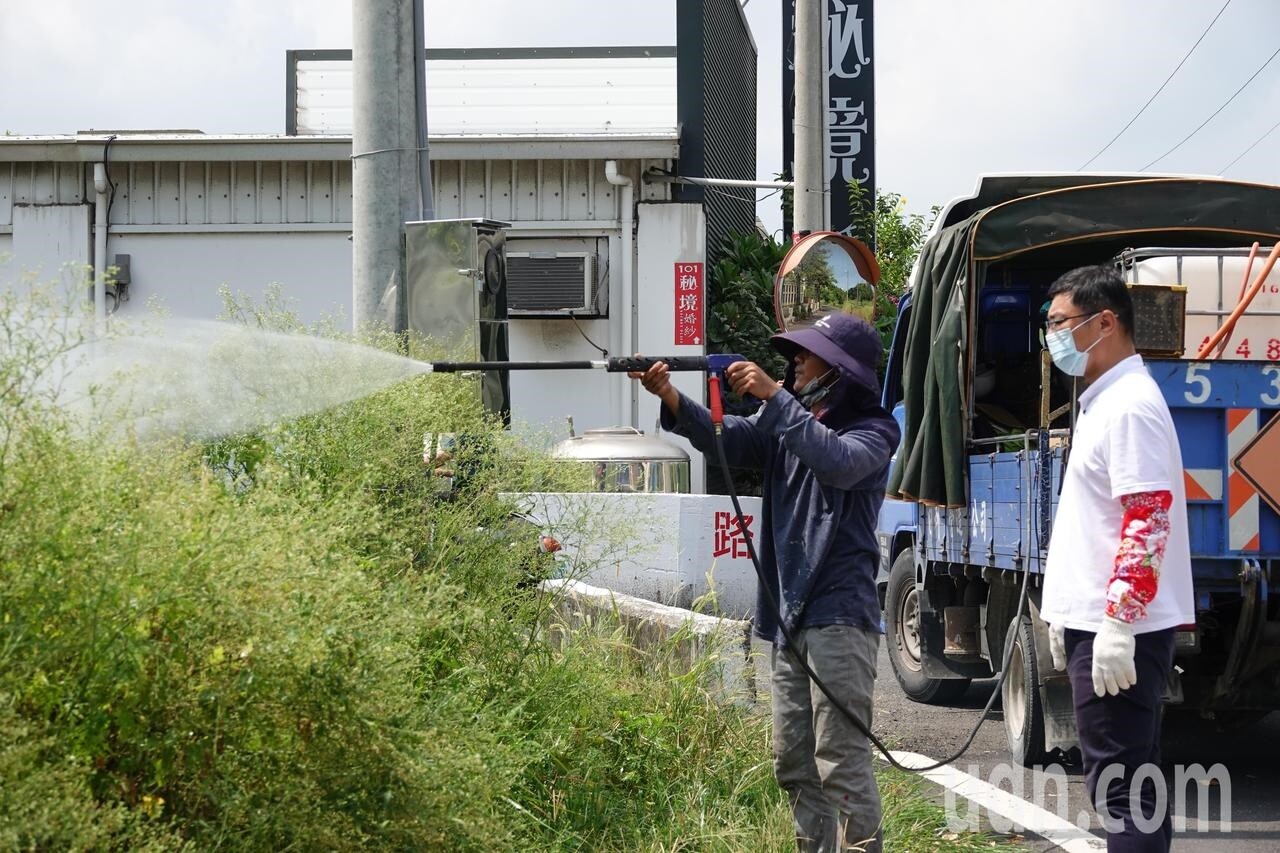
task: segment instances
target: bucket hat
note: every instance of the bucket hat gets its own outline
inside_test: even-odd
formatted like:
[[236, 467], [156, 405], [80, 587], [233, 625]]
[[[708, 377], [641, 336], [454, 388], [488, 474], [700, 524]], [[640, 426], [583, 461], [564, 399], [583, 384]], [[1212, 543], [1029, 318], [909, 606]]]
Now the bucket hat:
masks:
[[868, 390], [878, 393], [879, 385], [876, 375], [876, 367], [883, 345], [879, 333], [866, 321], [859, 317], [841, 312], [830, 312], [806, 327], [773, 335], [771, 341], [772, 347], [790, 361], [802, 350], [807, 350], [834, 367]]

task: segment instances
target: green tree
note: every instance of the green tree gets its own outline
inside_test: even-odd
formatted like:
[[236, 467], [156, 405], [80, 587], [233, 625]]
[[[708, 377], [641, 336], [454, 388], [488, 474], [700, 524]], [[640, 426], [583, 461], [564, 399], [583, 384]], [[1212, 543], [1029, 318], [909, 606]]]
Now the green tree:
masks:
[[890, 343], [897, 314], [898, 301], [908, 288], [911, 269], [940, 210], [938, 205], [931, 206], [929, 215], [907, 212], [905, 196], [894, 192], [877, 192], [874, 205], [866, 204], [866, 189], [855, 182], [849, 189], [849, 204], [852, 217], [851, 235], [874, 247], [881, 274], [877, 290], [876, 325], [884, 340], [886, 351]]

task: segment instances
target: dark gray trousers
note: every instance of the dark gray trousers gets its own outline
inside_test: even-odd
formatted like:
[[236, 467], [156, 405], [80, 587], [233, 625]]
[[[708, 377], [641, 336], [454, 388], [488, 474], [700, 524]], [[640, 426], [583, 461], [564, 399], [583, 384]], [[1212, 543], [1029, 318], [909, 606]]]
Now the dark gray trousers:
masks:
[[[799, 849], [805, 853], [835, 853], [848, 850], [880, 853], [880, 836], [881, 804], [872, 765], [871, 743], [806, 676], [792, 651], [774, 646], [772, 657], [773, 752], [776, 779], [790, 799]], [[796, 638], [808, 664], [833, 693], [870, 726], [879, 634], [848, 625], [803, 629]]]
[[[1089, 798], [1103, 819], [1109, 853], [1164, 853], [1171, 848], [1172, 827], [1167, 798], [1163, 818], [1153, 830], [1144, 832], [1135, 822], [1134, 805], [1142, 809], [1143, 822], [1153, 820], [1157, 803], [1156, 783], [1146, 776], [1136, 791], [1132, 788], [1136, 773], [1145, 764], [1159, 765], [1164, 686], [1173, 663], [1175, 630], [1170, 629], [1136, 635], [1135, 649], [1136, 684], [1116, 695], [1095, 696], [1092, 679], [1093, 633], [1068, 629], [1064, 636], [1080, 746]], [[1105, 790], [1098, 791], [1099, 782], [1105, 773]]]

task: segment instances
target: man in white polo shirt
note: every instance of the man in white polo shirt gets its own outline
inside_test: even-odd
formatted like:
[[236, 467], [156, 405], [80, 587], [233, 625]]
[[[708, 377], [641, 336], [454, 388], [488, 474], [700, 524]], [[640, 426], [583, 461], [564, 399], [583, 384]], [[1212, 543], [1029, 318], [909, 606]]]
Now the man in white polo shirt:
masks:
[[[1045, 341], [1058, 368], [1085, 381], [1048, 553], [1040, 614], [1049, 625], [1054, 666], [1070, 675], [1087, 789], [1108, 833], [1108, 851], [1168, 851], [1171, 839], [1171, 817], [1155, 815], [1156, 789], [1149, 775], [1140, 786], [1141, 815], [1132, 813], [1131, 781], [1143, 764], [1158, 764], [1163, 692], [1173, 659], [1175, 628], [1195, 621], [1181, 452], [1167, 404], [1133, 345], [1133, 304], [1123, 280], [1109, 267], [1084, 267], [1065, 274], [1051, 286]], [[1143, 832], [1136, 823], [1151, 827], [1154, 814], [1156, 830]]]

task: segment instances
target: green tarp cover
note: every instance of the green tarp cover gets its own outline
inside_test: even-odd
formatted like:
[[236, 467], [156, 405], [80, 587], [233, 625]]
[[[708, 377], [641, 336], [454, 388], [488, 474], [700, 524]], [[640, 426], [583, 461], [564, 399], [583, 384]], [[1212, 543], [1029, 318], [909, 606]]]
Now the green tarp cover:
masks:
[[966, 339], [966, 307], [969, 294], [969, 237], [979, 213], [970, 218], [942, 230], [924, 249], [920, 260], [920, 277], [912, 291], [912, 306], [904, 352], [905, 428], [898, 458], [887, 489], [890, 496], [937, 505], [964, 506], [968, 502], [964, 476], [964, 411], [961, 382]]

